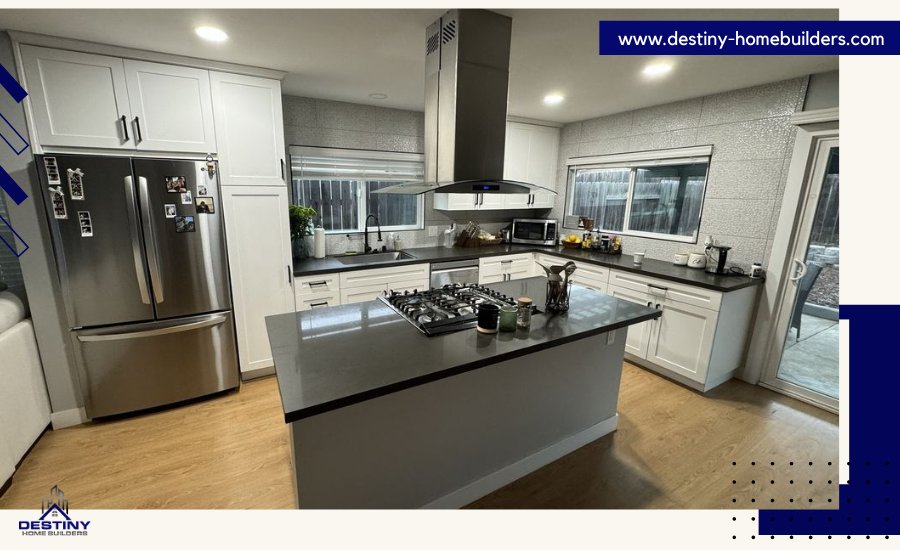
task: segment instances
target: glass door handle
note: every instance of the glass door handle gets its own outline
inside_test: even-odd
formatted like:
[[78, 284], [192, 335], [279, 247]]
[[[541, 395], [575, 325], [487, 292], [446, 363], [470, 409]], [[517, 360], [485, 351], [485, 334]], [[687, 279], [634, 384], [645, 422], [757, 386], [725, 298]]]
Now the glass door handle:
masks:
[[805, 262], [794, 257], [793, 262], [797, 266], [797, 270], [795, 273], [795, 275], [789, 278], [790, 281], [795, 282], [799, 281], [807, 272], [807, 266]]

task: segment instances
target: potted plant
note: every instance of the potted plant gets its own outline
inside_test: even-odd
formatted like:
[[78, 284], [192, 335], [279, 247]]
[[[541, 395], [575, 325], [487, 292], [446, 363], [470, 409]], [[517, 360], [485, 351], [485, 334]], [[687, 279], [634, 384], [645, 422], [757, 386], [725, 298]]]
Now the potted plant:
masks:
[[292, 246], [293, 255], [297, 258], [305, 258], [309, 256], [309, 252], [311, 247], [309, 241], [312, 235], [312, 223], [317, 214], [316, 210], [311, 207], [300, 205], [289, 205], [289, 217]]

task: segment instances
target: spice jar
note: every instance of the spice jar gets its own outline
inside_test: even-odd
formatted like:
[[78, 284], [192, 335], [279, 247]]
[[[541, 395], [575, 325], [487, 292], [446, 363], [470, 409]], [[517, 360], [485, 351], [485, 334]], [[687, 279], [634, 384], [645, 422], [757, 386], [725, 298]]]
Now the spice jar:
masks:
[[525, 296], [517, 298], [518, 313], [517, 314], [517, 327], [526, 329], [530, 328], [532, 313], [532, 298]]

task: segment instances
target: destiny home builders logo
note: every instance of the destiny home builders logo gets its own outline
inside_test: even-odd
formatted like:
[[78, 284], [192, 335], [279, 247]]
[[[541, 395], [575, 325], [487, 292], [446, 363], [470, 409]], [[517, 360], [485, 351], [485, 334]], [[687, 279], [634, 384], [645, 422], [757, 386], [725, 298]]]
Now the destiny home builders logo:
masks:
[[59, 486], [53, 486], [50, 492], [50, 497], [42, 500], [41, 514], [37, 520], [20, 520], [18, 524], [22, 536], [87, 536], [90, 522], [77, 520], [70, 516], [68, 502]]

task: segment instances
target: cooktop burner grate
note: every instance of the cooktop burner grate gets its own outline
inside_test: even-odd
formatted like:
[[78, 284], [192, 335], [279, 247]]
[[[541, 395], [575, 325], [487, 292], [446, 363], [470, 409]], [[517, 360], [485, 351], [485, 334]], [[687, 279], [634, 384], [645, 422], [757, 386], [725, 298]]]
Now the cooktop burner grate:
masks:
[[400, 293], [392, 291], [379, 298], [419, 330], [428, 336], [476, 327], [477, 320], [477, 308], [479, 304], [489, 303], [501, 306], [516, 304], [515, 298], [508, 296], [484, 286], [473, 284], [451, 284], [435, 289]]

